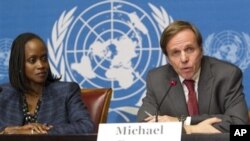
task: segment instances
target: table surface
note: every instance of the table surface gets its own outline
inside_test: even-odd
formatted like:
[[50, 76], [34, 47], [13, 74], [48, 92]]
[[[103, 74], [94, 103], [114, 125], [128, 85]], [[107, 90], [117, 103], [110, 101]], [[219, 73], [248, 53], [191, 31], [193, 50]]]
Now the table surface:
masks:
[[[95, 134], [90, 134], [86, 135], [0, 135], [0, 141], [97, 141], [97, 135]], [[183, 134], [181, 138], [181, 141], [228, 141], [230, 140], [230, 136], [229, 133], [226, 133], [222, 134], [193, 134], [189, 135]]]

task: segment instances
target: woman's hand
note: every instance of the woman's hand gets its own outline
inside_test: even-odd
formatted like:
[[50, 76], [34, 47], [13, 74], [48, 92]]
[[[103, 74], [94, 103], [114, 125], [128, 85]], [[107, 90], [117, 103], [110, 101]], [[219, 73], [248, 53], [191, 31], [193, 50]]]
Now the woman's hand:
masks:
[[31, 134], [47, 134], [48, 132], [52, 127], [51, 125], [36, 123], [31, 123], [24, 126], [28, 126], [25, 128], [31, 128]]
[[53, 126], [49, 126], [45, 124], [35, 123], [31, 123], [26, 125], [20, 126], [10, 126], [5, 128], [3, 132], [3, 134], [47, 134], [48, 132], [52, 127]]

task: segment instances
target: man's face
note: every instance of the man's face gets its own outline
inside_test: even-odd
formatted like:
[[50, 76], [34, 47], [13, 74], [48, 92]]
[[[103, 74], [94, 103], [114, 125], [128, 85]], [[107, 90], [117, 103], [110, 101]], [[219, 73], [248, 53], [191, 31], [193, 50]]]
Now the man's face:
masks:
[[195, 36], [192, 30], [188, 29], [184, 29], [186, 30], [181, 31], [174, 36], [169, 41], [167, 45], [166, 46], [166, 50], [168, 55], [167, 57], [168, 61], [173, 67], [176, 72], [185, 79], [192, 79], [192, 78], [199, 69], [200, 67], [202, 56], [203, 55], [201, 47], [197, 44], [197, 41]]

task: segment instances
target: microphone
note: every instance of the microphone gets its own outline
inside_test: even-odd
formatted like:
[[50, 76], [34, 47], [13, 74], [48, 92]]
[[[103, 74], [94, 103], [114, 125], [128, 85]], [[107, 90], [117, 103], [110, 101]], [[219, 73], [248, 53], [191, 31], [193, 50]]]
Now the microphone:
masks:
[[167, 96], [169, 92], [172, 87], [176, 86], [177, 82], [175, 80], [171, 80], [169, 84], [170, 86], [165, 93], [165, 94], [160, 102], [157, 106], [156, 114], [155, 115], [155, 119], [156, 117], [155, 121], [158, 122], [158, 117], [160, 108], [164, 100]]
[[2, 87], [0, 87], [0, 92], [2, 92]]

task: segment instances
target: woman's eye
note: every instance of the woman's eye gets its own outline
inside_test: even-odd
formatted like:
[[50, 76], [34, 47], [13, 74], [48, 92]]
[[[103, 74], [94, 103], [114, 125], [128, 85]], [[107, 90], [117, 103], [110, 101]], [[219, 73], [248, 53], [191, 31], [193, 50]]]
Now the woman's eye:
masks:
[[36, 59], [35, 58], [32, 58], [28, 59], [28, 62], [33, 64], [34, 62], [35, 64]]

